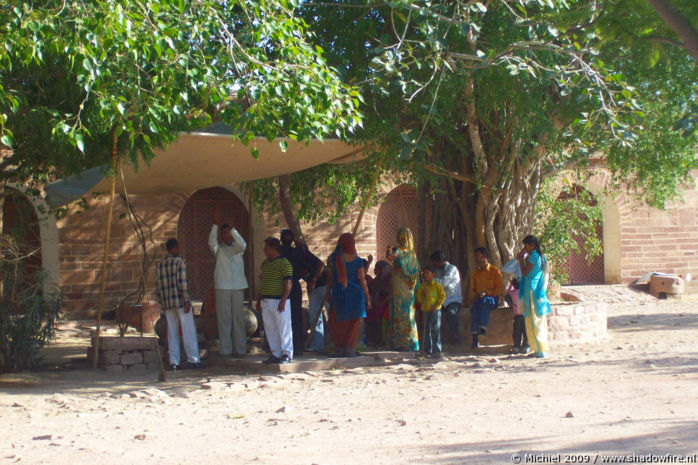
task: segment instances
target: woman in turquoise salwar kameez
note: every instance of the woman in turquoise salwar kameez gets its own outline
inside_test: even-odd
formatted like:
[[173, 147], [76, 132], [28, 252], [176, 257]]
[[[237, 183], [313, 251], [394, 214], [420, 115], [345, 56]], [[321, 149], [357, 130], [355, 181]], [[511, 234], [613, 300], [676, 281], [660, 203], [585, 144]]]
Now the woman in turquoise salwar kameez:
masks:
[[531, 349], [535, 352], [536, 356], [541, 358], [545, 356], [548, 347], [547, 334], [547, 321], [546, 316], [551, 310], [546, 294], [547, 283], [545, 277], [545, 271], [547, 267], [547, 261], [540, 248], [538, 241], [535, 236], [529, 235], [524, 238], [523, 243], [524, 247], [517, 256], [523, 277], [521, 278], [519, 292], [519, 305], [523, 305], [523, 314], [525, 318], [526, 332]]
[[397, 238], [398, 247], [388, 251], [388, 259], [392, 261], [391, 289], [389, 315], [389, 324], [392, 347], [397, 350], [404, 350], [419, 351], [419, 345], [415, 314], [415, 291], [419, 274], [419, 266], [415, 251], [412, 233], [406, 226], [398, 229]]

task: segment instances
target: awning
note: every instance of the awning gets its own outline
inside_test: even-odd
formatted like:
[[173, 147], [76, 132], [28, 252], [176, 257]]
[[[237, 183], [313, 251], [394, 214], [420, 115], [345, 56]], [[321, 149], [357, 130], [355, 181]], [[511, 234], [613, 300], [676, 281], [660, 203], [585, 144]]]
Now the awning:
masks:
[[[232, 141], [230, 131], [222, 125], [211, 125], [203, 132], [183, 134], [164, 151], [157, 151], [149, 166], [141, 162], [137, 171], [131, 164], [122, 166], [126, 189], [129, 194], [159, 194], [176, 191], [189, 191], [288, 174], [322, 164], [332, 162], [347, 163], [361, 158], [361, 149], [336, 139], [312, 140], [308, 145], [288, 139], [278, 139], [270, 141], [264, 138], [255, 138], [248, 146]], [[46, 186], [47, 198], [50, 207], [63, 206], [89, 192], [105, 193], [109, 191], [110, 180], [104, 177], [105, 168], [101, 167], [57, 181]], [[123, 192], [122, 176], [116, 175], [117, 192]], [[258, 148], [259, 156], [256, 160], [251, 154], [251, 147]], [[288, 144], [286, 151], [282, 151], [280, 145], [283, 140]]]

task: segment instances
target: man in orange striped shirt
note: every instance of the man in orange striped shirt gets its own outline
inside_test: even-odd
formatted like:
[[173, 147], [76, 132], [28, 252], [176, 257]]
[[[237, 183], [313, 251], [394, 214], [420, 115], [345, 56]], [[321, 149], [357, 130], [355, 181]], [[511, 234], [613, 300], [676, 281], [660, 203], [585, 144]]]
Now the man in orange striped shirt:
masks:
[[470, 292], [473, 303], [471, 309], [471, 322], [470, 327], [472, 338], [472, 348], [476, 350], [479, 346], [478, 335], [486, 335], [490, 311], [498, 306], [499, 298], [503, 293], [504, 289], [500, 270], [488, 262], [489, 254], [487, 249], [483, 247], [479, 247], [474, 250], [474, 257], [478, 266], [476, 270], [472, 272]]

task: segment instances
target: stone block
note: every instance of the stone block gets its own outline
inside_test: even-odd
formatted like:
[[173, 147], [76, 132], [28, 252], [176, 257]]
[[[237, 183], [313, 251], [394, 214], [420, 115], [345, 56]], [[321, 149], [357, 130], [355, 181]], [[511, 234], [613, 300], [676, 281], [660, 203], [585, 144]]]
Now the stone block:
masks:
[[[107, 336], [100, 337], [99, 346], [101, 350], [125, 352], [137, 350], [155, 350], [157, 345], [157, 337], [153, 336], [149, 337], [129, 337]], [[94, 347], [95, 339], [93, 336], [92, 340], [92, 344]]]
[[100, 354], [100, 361], [103, 359], [105, 363], [109, 365], [114, 364], [119, 364], [120, 362], [120, 352], [114, 351], [101, 351]]
[[109, 375], [120, 375], [124, 373], [124, 367], [120, 365], [106, 365], [106, 370]]
[[127, 367], [126, 368], [126, 372], [129, 374], [134, 374], [132, 375], [141, 374], [146, 374], [148, 370], [148, 368], [146, 364], [140, 363], [138, 364], [131, 365]]
[[668, 276], [652, 275], [650, 279], [649, 290], [650, 294], [657, 298], [664, 294], [664, 295], [677, 294], [682, 294], [684, 291], [684, 280], [676, 275]]
[[158, 363], [159, 365], [159, 356], [158, 351], [152, 350], [154, 351], [144, 351], [143, 354], [143, 360], [145, 364]]
[[158, 361], [154, 361], [156, 362], [151, 362], [146, 364], [148, 370], [151, 371], [159, 371], [160, 369], [160, 362]]
[[120, 363], [125, 366], [139, 364], [143, 363], [143, 353], [136, 351], [138, 352], [129, 352], [121, 354], [121, 358]]
[[589, 312], [589, 310], [587, 307], [583, 306], [579, 305], [581, 306], [576, 306], [574, 309], [574, 315], [583, 315]]
[[574, 312], [575, 306], [571, 305], [554, 305], [552, 309], [552, 311], [553, 315], [560, 316], [569, 316], [574, 314]]
[[554, 332], [557, 331], [563, 331], [569, 329], [569, 320], [564, 317], [552, 317], [548, 319], [548, 326], [550, 330]]

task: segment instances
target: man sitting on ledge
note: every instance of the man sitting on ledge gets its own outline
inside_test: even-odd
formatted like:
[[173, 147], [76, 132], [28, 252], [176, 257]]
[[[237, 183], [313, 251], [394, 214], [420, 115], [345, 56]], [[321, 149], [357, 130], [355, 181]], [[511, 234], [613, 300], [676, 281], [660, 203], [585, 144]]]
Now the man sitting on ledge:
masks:
[[488, 261], [489, 253], [487, 249], [483, 247], [479, 247], [474, 250], [474, 257], [478, 267], [471, 273], [471, 283], [470, 292], [472, 300], [470, 329], [472, 337], [472, 348], [476, 350], [479, 346], [478, 336], [482, 335], [486, 335], [488, 322], [491, 309], [496, 308], [499, 303], [499, 298], [503, 293], [503, 287], [502, 276], [500, 270]]

